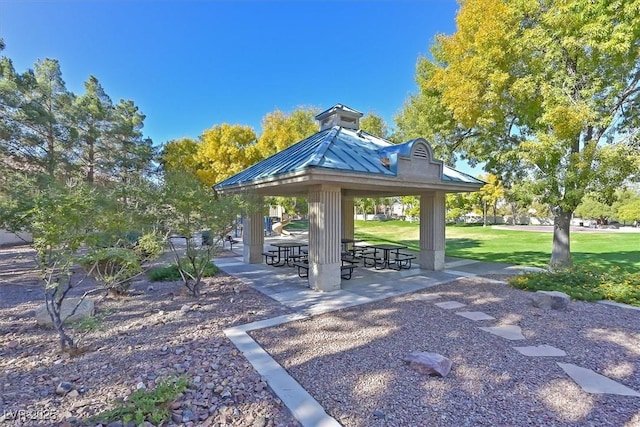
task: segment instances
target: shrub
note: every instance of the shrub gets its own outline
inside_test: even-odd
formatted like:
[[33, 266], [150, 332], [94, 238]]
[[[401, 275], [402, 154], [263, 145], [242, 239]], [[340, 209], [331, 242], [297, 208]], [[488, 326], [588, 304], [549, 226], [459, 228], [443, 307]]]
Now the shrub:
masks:
[[164, 243], [162, 239], [155, 233], [148, 233], [141, 236], [137, 239], [136, 244], [134, 248], [138, 254], [140, 258], [144, 260], [158, 256], [164, 248]]
[[514, 277], [509, 280], [510, 285], [520, 289], [535, 291], [539, 290], [564, 292], [575, 299], [588, 301], [607, 300], [640, 306], [640, 273], [626, 273], [618, 269], [606, 272], [598, 269], [584, 266], [575, 266], [567, 269], [559, 269], [546, 272], [533, 272]]
[[141, 389], [137, 390], [131, 394], [126, 402], [119, 402], [114, 409], [104, 412], [94, 417], [92, 422], [98, 422], [121, 421], [124, 423], [128, 423], [132, 421], [137, 425], [141, 424], [147, 421], [155, 425], [159, 425], [170, 418], [169, 404], [177, 398], [182, 393], [186, 390], [189, 381], [184, 377], [178, 378], [170, 378], [161, 382], [152, 390]]
[[81, 259], [81, 263], [89, 272], [91, 276], [103, 286], [111, 292], [120, 295], [126, 294], [131, 284], [131, 279], [142, 272], [140, 262], [135, 251], [127, 248], [122, 248], [110, 247], [97, 249], [93, 251]]
[[[153, 269], [149, 271], [149, 279], [152, 281], [178, 281], [182, 279], [179, 269], [176, 265], [167, 266]], [[202, 277], [211, 277], [216, 275], [219, 270], [213, 263], [209, 263], [209, 265], [205, 269]], [[188, 271], [193, 269], [188, 269]]]

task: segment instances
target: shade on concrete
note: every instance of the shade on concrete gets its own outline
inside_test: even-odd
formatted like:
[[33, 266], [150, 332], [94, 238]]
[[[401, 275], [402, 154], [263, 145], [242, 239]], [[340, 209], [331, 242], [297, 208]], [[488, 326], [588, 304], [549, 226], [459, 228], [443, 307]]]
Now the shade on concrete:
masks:
[[[259, 196], [307, 196], [309, 208], [309, 282], [313, 289], [326, 291], [340, 288], [341, 238], [353, 238], [354, 197], [386, 197], [404, 195], [420, 196], [420, 251], [417, 262], [424, 269], [439, 270], [444, 269], [445, 231], [445, 193], [477, 191], [485, 183], [468, 175], [445, 166], [443, 162], [434, 158], [431, 146], [425, 139], [415, 139], [402, 144], [396, 144], [359, 130], [359, 119], [363, 114], [340, 103], [316, 116], [320, 124], [320, 131], [309, 137], [223, 181], [214, 187], [220, 193], [250, 192]], [[245, 263], [261, 263], [264, 239], [261, 212], [248, 215], [243, 235]]]

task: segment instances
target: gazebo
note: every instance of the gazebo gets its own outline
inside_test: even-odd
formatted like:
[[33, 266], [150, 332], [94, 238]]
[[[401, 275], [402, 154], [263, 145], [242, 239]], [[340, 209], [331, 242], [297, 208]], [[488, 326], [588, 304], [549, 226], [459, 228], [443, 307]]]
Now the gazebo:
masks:
[[[419, 138], [400, 144], [395, 144], [359, 129], [359, 120], [363, 114], [339, 103], [316, 116], [320, 126], [319, 132], [215, 185], [215, 190], [221, 193], [252, 192], [261, 200], [266, 196], [307, 196], [309, 211], [309, 286], [318, 291], [341, 289], [341, 238], [354, 238], [354, 197], [386, 197], [406, 195], [420, 196], [420, 250], [417, 261], [422, 269], [443, 270], [445, 258], [445, 193], [478, 191], [485, 183], [471, 176], [448, 167], [433, 157], [432, 148], [426, 140]], [[261, 263], [264, 243], [263, 220], [262, 211], [247, 215], [243, 231], [244, 259], [245, 263]]]

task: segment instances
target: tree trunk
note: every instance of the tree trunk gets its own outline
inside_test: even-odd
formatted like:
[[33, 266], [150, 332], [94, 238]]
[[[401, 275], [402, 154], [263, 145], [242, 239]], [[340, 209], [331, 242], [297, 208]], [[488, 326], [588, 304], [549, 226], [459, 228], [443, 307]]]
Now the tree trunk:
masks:
[[92, 138], [87, 141], [88, 146], [87, 161], [87, 168], [88, 166], [87, 175], [87, 182], [92, 183], [94, 182], [94, 173], [95, 151], [95, 142]]
[[566, 212], [559, 208], [554, 211], [554, 228], [552, 252], [550, 264], [551, 267], [564, 267], [572, 265], [570, 247], [570, 223], [572, 215], [572, 212]]
[[517, 225], [517, 223], [520, 222], [516, 220], [518, 219], [517, 217], [518, 213], [517, 206], [515, 203], [511, 203], [510, 206], [511, 206], [512, 216], [512, 225]]

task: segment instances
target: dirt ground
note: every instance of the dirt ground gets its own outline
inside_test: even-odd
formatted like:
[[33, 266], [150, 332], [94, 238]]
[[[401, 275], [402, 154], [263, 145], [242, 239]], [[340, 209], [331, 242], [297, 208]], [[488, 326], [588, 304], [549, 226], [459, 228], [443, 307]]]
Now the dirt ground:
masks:
[[[5, 426], [52, 425], [98, 425], [87, 421], [90, 417], [110, 408], [139, 388], [152, 389], [163, 379], [185, 375], [189, 380], [188, 390], [170, 405], [170, 421], [163, 425], [206, 426], [294, 426], [298, 424], [287, 409], [223, 333], [223, 328], [285, 314], [287, 310], [272, 300], [224, 274], [206, 280], [199, 299], [186, 295], [180, 282], [150, 282], [145, 278], [135, 280], [128, 297], [96, 299], [96, 315], [100, 327], [83, 336], [70, 329], [86, 351], [75, 358], [59, 351], [56, 333], [36, 325], [35, 308], [44, 302], [42, 281], [34, 260], [35, 253], [28, 246], [0, 247], [0, 424]], [[72, 383], [72, 390], [66, 394], [55, 393], [62, 382]], [[87, 280], [73, 292], [79, 294], [97, 285]]]

